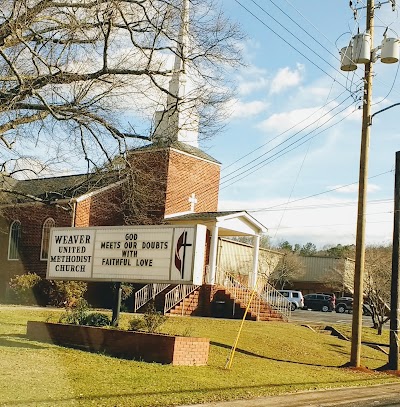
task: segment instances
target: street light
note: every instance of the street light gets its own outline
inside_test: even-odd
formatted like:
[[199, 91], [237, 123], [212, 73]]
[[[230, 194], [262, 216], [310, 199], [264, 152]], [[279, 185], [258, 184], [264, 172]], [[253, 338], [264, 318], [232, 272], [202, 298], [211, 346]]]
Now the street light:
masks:
[[[341, 49], [341, 71], [353, 71], [357, 68], [357, 64], [365, 64], [364, 87], [363, 112], [361, 140], [358, 203], [357, 229], [356, 236], [356, 249], [354, 283], [351, 354], [350, 365], [356, 367], [360, 367], [361, 351], [362, 313], [365, 252], [365, 217], [366, 207], [370, 129], [372, 122], [371, 110], [373, 69], [372, 65], [379, 57], [383, 63], [393, 63], [398, 62], [399, 50], [399, 40], [395, 38], [387, 38], [385, 33], [381, 45], [373, 49], [374, 27], [374, 0], [367, 0], [366, 33], [355, 35], [350, 41], [348, 46]], [[395, 0], [390, 0], [385, 3], [392, 3], [393, 11], [395, 6]]]

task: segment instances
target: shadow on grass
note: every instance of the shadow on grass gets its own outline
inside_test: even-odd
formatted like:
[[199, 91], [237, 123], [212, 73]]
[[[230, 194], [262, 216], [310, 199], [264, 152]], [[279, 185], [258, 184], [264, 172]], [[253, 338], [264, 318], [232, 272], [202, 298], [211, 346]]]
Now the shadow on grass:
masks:
[[[51, 403], [80, 401], [97, 402], [101, 400], [108, 400], [114, 398], [149, 397], [154, 396], [158, 396], [158, 402], [160, 397], [167, 396], [181, 395], [185, 394], [188, 395], [197, 393], [203, 397], [196, 402], [201, 403], [207, 403], [203, 396], [208, 394], [215, 395], [215, 392], [228, 391], [232, 391], [232, 385], [222, 387], [218, 387], [203, 389], [191, 389], [176, 391], [171, 391], [171, 389], [164, 391], [142, 391], [127, 393], [115, 392], [117, 393], [98, 395], [91, 395], [85, 396], [81, 394], [76, 396], [55, 398], [37, 399], [34, 398], [6, 401], [7, 406], [18, 405], [22, 406], [33, 403], [38, 406], [41, 403]], [[294, 386], [299, 386], [297, 390], [305, 390], [312, 389], [317, 391], [319, 385], [321, 390], [328, 388], [331, 390], [340, 388], [337, 381], [328, 381], [323, 383], [319, 382], [302, 382], [296, 383], [289, 381], [290, 382], [279, 384], [266, 384], [243, 386], [235, 386], [235, 389], [249, 392], [254, 390], [267, 388], [274, 389], [284, 388], [290, 385], [290, 392], [294, 391]], [[374, 379], [362, 379], [358, 378], [353, 380], [346, 380], [346, 383], [362, 383], [366, 386]], [[237, 399], [231, 399], [227, 398], [226, 401], [241, 400], [240, 394]], [[281, 393], [274, 393], [273, 396], [281, 395], [285, 395], [286, 391]], [[149, 404], [142, 404], [142, 406], [152, 406], [151, 400], [148, 400]], [[190, 404], [196, 403], [195, 399], [191, 398]], [[262, 397], [267, 397], [272, 396], [267, 394], [264, 396], [257, 396], [257, 398]], [[186, 403], [183, 399], [182, 403]]]
[[46, 346], [43, 346], [31, 343], [26, 341], [26, 335], [20, 334], [11, 335], [7, 335], [3, 334], [4, 335], [0, 335], [0, 346], [8, 347], [13, 348], [36, 349], [46, 349]]
[[[236, 352], [239, 353], [249, 356], [280, 362], [281, 362], [304, 365], [310, 366], [323, 367], [340, 367], [337, 365], [331, 365], [325, 364], [309, 363], [303, 362], [284, 359], [280, 359], [266, 356], [262, 355], [238, 348], [236, 348]], [[224, 344], [216, 342], [210, 341], [210, 345], [215, 345], [213, 346], [221, 347], [227, 349], [231, 349], [231, 346], [229, 345]]]

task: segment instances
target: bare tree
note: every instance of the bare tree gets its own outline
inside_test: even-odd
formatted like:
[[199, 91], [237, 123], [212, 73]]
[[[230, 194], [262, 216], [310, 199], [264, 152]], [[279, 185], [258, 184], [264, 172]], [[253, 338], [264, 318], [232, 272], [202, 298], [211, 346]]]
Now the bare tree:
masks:
[[339, 292], [343, 295], [348, 295], [353, 292], [354, 280], [354, 261], [350, 259], [342, 258], [344, 259], [336, 259], [336, 265], [329, 267], [323, 277], [323, 283], [333, 292]]
[[[241, 37], [237, 27], [226, 20], [211, 0], [190, 0], [190, 28], [185, 46], [179, 33], [182, 28], [182, 0], [3, 0], [0, 14], [0, 173], [14, 174], [20, 171], [33, 171], [36, 175], [57, 168], [62, 171], [68, 162], [73, 167], [86, 160], [88, 169], [96, 167], [106, 159], [111, 160], [114, 154], [123, 153], [138, 143], [150, 140], [155, 130], [152, 119], [155, 111], [163, 113], [172, 106], [167, 106], [167, 97], [174, 98], [176, 107], [184, 103], [199, 114], [201, 131], [204, 137], [222, 123], [215, 119], [222, 113], [221, 107], [229, 95], [225, 73], [240, 60], [237, 43]], [[170, 92], [169, 81], [177, 72], [190, 73], [185, 99]], [[178, 66], [171, 64], [177, 55], [184, 63]]]
[[279, 262], [269, 277], [269, 282], [283, 289], [295, 279], [301, 276], [304, 272], [304, 267], [299, 259], [298, 255], [293, 253], [290, 251], [286, 251], [284, 255]]
[[[234, 236], [230, 238], [230, 239], [238, 242], [250, 245], [253, 245], [253, 237], [251, 236]], [[269, 235], [263, 234], [260, 237], [260, 245], [259, 243], [260, 248], [263, 248], [268, 249], [271, 247]]]
[[364, 289], [366, 300], [368, 301], [372, 315], [373, 326], [377, 329], [379, 335], [382, 334], [383, 325], [389, 320], [390, 306], [390, 297], [391, 293], [390, 289], [391, 281], [391, 272], [392, 250], [391, 246], [371, 246], [366, 248], [365, 263], [365, 270]]

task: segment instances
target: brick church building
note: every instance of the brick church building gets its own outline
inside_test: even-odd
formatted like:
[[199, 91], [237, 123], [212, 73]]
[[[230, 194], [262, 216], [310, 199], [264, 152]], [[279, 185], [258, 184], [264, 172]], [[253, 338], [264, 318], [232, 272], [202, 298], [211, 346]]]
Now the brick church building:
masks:
[[[218, 279], [218, 242], [221, 237], [237, 235], [253, 235], [255, 243], [253, 267], [257, 269], [257, 257], [259, 237], [265, 228], [244, 211], [218, 212], [218, 202], [220, 163], [200, 149], [182, 141], [176, 140], [166, 146], [156, 142], [129, 152], [127, 161], [131, 170], [125, 171], [120, 168], [97, 173], [27, 180], [17, 180], [10, 177], [3, 177], [2, 189], [10, 191], [1, 195], [0, 230], [0, 301], [5, 301], [9, 280], [16, 275], [30, 272], [46, 278], [50, 227], [81, 227], [156, 224], [186, 225], [203, 224], [207, 226], [206, 261], [204, 272], [204, 282], [209, 296]], [[104, 283], [92, 283], [96, 295], [106, 295], [100, 287]], [[108, 303], [97, 299], [97, 305]]]
[[[176, 57], [175, 65], [177, 73], [172, 76], [165, 110], [156, 113], [153, 138], [149, 144], [129, 151], [124, 160], [116, 159], [115, 165], [95, 173], [36, 179], [20, 180], [4, 175], [0, 179], [0, 215], [0, 302], [5, 300], [10, 278], [16, 275], [31, 272], [45, 278], [47, 267], [49, 240], [49, 232], [52, 227], [79, 227], [137, 225], [189, 225], [202, 224], [207, 227], [206, 254], [203, 289], [190, 288], [198, 292], [190, 301], [197, 302], [190, 310], [200, 309], [200, 303], [204, 304], [201, 314], [210, 314], [210, 304], [217, 299], [223, 302], [236, 304], [235, 295], [217, 287], [225, 282], [237, 291], [238, 285], [224, 275], [218, 266], [219, 252], [219, 239], [229, 236], [253, 236], [253, 258], [246, 281], [247, 286], [254, 287], [257, 280], [260, 235], [265, 231], [265, 227], [245, 211], [227, 212], [218, 212], [218, 198], [221, 163], [198, 148], [198, 117], [194, 106], [176, 107], [177, 97], [183, 101], [186, 81], [181, 61]], [[185, 43], [184, 34], [185, 30], [181, 30], [181, 43]], [[189, 295], [187, 288], [180, 287], [181, 292]], [[260, 307], [256, 317], [260, 318]]]

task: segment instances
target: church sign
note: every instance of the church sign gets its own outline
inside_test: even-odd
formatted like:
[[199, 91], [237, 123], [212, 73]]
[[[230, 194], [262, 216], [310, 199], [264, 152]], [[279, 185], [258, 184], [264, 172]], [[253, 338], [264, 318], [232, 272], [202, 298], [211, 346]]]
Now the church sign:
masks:
[[143, 226], [76, 228], [68, 227], [51, 229], [47, 274], [48, 279], [93, 281], [116, 282], [134, 282], [153, 283], [153, 282], [202, 284], [205, 252], [206, 227], [201, 225], [183, 227], [161, 226]]

